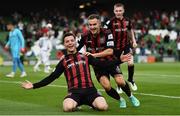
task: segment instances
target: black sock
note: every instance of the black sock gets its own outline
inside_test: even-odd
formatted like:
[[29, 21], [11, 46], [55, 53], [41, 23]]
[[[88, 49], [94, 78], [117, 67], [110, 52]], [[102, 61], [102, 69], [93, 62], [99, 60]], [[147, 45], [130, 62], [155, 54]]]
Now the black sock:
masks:
[[106, 91], [107, 94], [113, 98], [117, 100], [120, 100], [120, 96], [114, 88], [112, 88], [108, 91]]
[[131, 95], [131, 91], [129, 86], [127, 82], [124, 83], [126, 83], [124, 87], [121, 87], [124, 92], [125, 92], [128, 97], [132, 96]]
[[128, 80], [129, 82], [133, 82], [134, 70], [134, 65], [130, 65], [132, 66], [128, 66]]

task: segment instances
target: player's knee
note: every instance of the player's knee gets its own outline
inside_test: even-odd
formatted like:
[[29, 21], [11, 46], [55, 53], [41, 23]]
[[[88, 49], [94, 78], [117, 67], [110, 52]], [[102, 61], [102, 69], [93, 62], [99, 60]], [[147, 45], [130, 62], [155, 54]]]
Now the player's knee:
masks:
[[74, 106], [69, 104], [65, 104], [67, 105], [63, 105], [63, 111], [66, 112], [72, 112], [74, 108]]
[[108, 109], [108, 105], [106, 101], [103, 97], [97, 97], [93, 103], [93, 106], [98, 110], [102, 111], [106, 111]]
[[63, 111], [66, 112], [72, 112], [74, 110], [76, 105], [75, 105], [71, 99], [68, 98], [64, 100], [63, 103]]
[[125, 86], [125, 84], [126, 84], [124, 79], [123, 76], [124, 75], [118, 75], [120, 74], [114, 76], [114, 77], [117, 84], [117, 85], [121, 86]]
[[124, 80], [116, 82], [118, 86], [122, 87], [126, 85], [124, 84], [126, 84]]
[[108, 108], [108, 104], [99, 104], [97, 107], [98, 110], [102, 111], [106, 111]]
[[105, 84], [103, 83], [101, 84], [103, 88], [107, 91], [109, 91], [111, 89], [111, 85], [109, 84]]
[[100, 83], [105, 90], [110, 90], [111, 89], [111, 85], [109, 80], [105, 78], [101, 78], [100, 81]]
[[66, 112], [72, 112], [74, 108], [71, 106], [63, 106], [63, 111]]

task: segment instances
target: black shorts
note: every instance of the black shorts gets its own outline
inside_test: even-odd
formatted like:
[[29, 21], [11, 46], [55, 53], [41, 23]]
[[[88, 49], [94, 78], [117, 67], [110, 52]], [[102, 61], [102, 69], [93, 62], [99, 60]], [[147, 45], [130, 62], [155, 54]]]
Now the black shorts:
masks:
[[103, 97], [97, 92], [96, 88], [95, 88], [91, 87], [93, 88], [83, 89], [81, 91], [73, 93], [74, 92], [69, 92], [67, 96], [66, 95], [65, 100], [66, 98], [70, 98], [77, 102], [78, 106], [83, 105], [88, 105], [92, 107], [94, 106], [92, 104], [94, 100], [98, 97]]
[[110, 81], [110, 76], [114, 77], [115, 74], [122, 74], [122, 72], [119, 66], [120, 65], [115, 65], [111, 67], [104, 67], [103, 69], [98, 67], [93, 67], [96, 77], [96, 78], [98, 81], [99, 82], [101, 77], [104, 76], [106, 76]]

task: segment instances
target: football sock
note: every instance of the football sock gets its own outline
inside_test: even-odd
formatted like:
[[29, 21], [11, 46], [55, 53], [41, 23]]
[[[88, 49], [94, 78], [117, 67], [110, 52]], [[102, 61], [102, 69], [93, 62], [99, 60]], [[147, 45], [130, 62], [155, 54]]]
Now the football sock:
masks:
[[121, 99], [120, 98], [119, 94], [117, 92], [114, 88], [112, 88], [108, 91], [106, 91], [107, 94], [113, 98], [117, 100]]
[[132, 66], [128, 66], [128, 81], [133, 82], [134, 69], [134, 65], [130, 65]]
[[129, 86], [127, 82], [126, 83], [124, 87], [121, 87], [124, 92], [125, 92], [128, 97], [132, 96], [131, 95], [131, 91]]

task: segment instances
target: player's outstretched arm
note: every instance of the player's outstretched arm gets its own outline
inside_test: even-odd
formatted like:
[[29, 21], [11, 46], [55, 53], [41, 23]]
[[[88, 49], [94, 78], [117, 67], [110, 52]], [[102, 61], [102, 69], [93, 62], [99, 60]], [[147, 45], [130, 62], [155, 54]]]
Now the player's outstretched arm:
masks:
[[21, 85], [24, 89], [32, 89], [33, 88], [33, 84], [29, 81], [27, 79], [24, 83], [23, 81]]

